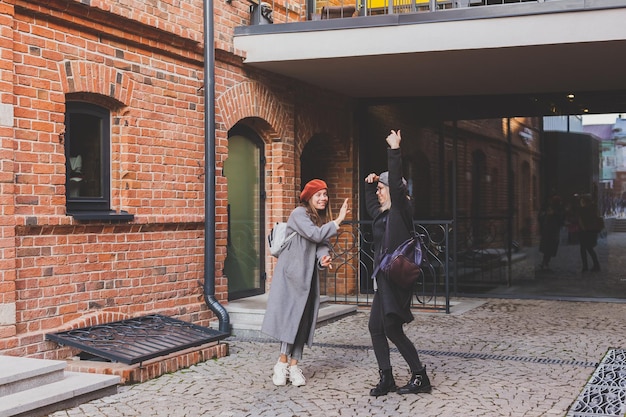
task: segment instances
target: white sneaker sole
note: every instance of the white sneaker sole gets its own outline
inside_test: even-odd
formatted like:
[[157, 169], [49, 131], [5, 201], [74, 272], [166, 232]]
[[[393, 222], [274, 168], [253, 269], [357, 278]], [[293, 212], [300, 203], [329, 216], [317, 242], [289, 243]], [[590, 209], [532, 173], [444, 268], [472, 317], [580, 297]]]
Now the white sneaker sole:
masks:
[[277, 373], [276, 366], [273, 371], [272, 381], [275, 386], [283, 386], [287, 384], [287, 382], [288, 368], [284, 368], [280, 370]]
[[285, 386], [287, 383], [286, 379], [284, 380], [278, 380], [273, 377], [272, 380], [274, 385], [277, 386]]

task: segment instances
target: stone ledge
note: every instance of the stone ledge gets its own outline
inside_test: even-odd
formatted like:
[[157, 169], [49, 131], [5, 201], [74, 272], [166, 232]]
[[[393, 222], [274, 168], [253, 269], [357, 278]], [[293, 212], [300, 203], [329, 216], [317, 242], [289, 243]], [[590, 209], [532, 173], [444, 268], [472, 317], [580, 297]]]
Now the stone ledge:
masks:
[[215, 342], [172, 353], [168, 355], [155, 358], [140, 364], [127, 365], [122, 363], [116, 362], [81, 360], [75, 357], [68, 360], [67, 371], [115, 375], [120, 376], [120, 384], [124, 385], [144, 382], [158, 377], [164, 374], [174, 372], [208, 360], [228, 356], [229, 352], [229, 345], [225, 343]]

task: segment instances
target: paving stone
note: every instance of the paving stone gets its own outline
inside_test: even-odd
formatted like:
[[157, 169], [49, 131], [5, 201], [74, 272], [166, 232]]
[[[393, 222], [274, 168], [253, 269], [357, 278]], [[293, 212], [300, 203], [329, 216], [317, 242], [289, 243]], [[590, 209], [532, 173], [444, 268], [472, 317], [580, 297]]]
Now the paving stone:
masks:
[[[539, 300], [493, 299], [455, 299], [461, 306], [465, 301], [473, 306], [459, 314], [416, 314], [416, 320], [404, 328], [414, 342], [434, 384], [433, 393], [402, 396], [394, 393], [378, 398], [369, 397], [369, 389], [377, 383], [378, 373], [367, 328], [368, 309], [361, 309], [355, 314], [318, 328], [313, 349], [305, 348], [304, 357], [300, 364], [307, 379], [307, 385], [276, 387], [271, 382], [272, 368], [278, 356], [279, 343], [267, 340], [228, 339], [230, 356], [208, 361], [145, 383], [120, 387], [118, 394], [55, 413], [51, 417], [142, 417], [161, 416], [184, 417], [207, 416], [242, 417], [303, 417], [308, 416], [323, 417], [412, 415], [445, 417], [450, 416], [513, 416], [517, 417], [564, 416], [580, 394], [609, 348], [624, 348], [623, 325], [626, 314], [626, 303], [610, 302], [571, 302]], [[391, 352], [396, 383], [404, 384], [411, 375], [396, 349]]]

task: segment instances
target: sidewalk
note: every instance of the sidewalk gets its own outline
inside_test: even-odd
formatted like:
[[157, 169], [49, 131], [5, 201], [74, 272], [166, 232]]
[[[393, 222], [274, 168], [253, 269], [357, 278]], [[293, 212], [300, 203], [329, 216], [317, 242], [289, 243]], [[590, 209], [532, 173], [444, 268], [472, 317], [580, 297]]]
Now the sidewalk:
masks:
[[[550, 270], [543, 270], [537, 267], [541, 261], [542, 255], [537, 248], [525, 248], [527, 256], [523, 261], [513, 263], [514, 277], [511, 286], [506, 285], [506, 278], [502, 278], [499, 283], [493, 284], [493, 288], [476, 295], [483, 296], [488, 293], [487, 297], [548, 299], [570, 299], [604, 301], [626, 301], [626, 250], [626, 233], [611, 233], [599, 239], [596, 249], [601, 267], [601, 272], [581, 272], [582, 264], [578, 242], [567, 242], [567, 233], [564, 229], [556, 257], [550, 260]], [[471, 293], [465, 289], [465, 294]]]
[[[307, 385], [299, 388], [290, 386], [276, 387], [271, 382], [271, 372], [278, 355], [278, 344], [272, 341], [229, 338], [230, 356], [207, 362], [137, 385], [120, 387], [118, 394], [50, 415], [54, 417], [104, 416], [113, 417], [174, 416], [179, 417], [212, 416], [324, 417], [455, 416], [565, 416], [570, 406], [576, 402], [594, 371], [609, 349], [625, 349], [626, 303], [498, 299], [453, 299], [452, 314], [420, 313], [405, 329], [416, 345], [434, 386], [433, 393], [401, 396], [394, 393], [379, 398], [369, 397], [369, 391], [378, 381], [377, 368], [367, 329], [368, 309], [317, 329], [314, 348], [306, 348], [301, 366], [307, 379]], [[391, 354], [396, 382], [405, 384], [410, 374], [400, 355], [394, 350]], [[620, 408], [626, 394], [624, 384], [615, 401]], [[622, 363], [618, 374], [626, 381], [626, 363]], [[601, 414], [578, 414], [588, 416]]]

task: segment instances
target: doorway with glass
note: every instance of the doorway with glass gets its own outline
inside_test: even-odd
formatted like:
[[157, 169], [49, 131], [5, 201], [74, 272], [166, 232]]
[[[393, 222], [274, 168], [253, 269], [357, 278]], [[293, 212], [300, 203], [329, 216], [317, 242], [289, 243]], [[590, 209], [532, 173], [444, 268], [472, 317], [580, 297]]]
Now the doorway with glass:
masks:
[[224, 267], [224, 273], [228, 279], [229, 293], [229, 300], [237, 299], [264, 293], [265, 282], [264, 259], [264, 203], [263, 144], [259, 136], [252, 130], [244, 126], [237, 126], [229, 131], [228, 148], [228, 157], [224, 164], [224, 172], [228, 185], [228, 197], [227, 254]]

